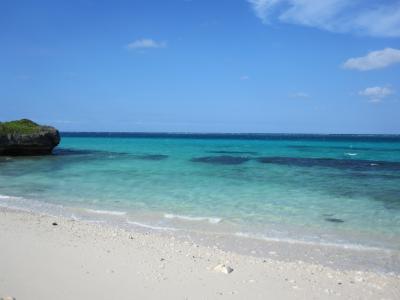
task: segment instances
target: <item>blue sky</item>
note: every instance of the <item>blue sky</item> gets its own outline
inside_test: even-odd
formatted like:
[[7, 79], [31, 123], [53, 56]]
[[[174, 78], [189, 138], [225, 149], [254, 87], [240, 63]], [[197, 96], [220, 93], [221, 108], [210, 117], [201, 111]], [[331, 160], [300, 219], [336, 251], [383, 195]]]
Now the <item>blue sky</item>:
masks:
[[74, 1], [21, 1], [5, 0], [0, 2], [0, 121], [25, 117], [55, 126], [64, 131], [163, 131], [186, 132], [280, 132], [303, 133], [400, 133], [400, 1], [336, 0], [220, 0]]

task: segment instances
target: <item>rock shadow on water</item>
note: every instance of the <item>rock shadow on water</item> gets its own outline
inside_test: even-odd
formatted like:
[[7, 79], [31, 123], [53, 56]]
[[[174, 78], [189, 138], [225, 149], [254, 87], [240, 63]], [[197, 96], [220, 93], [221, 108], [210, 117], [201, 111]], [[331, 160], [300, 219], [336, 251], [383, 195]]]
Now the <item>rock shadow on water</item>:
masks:
[[113, 155], [128, 155], [128, 153], [122, 152], [109, 151], [99, 150], [81, 149], [61, 148], [57, 148], [53, 151], [53, 155], [58, 156], [65, 156], [86, 155], [102, 155], [106, 156]]
[[245, 157], [231, 156], [227, 155], [223, 155], [221, 156], [209, 156], [203, 157], [193, 158], [189, 161], [194, 162], [205, 163], [217, 165], [237, 165], [242, 164], [250, 160], [249, 158]]
[[100, 150], [78, 149], [63, 148], [59, 148], [54, 150], [54, 156], [92, 156], [98, 158], [112, 158], [116, 157], [120, 158], [133, 159], [143, 160], [156, 161], [167, 159], [169, 155], [159, 154], [137, 154], [137, 155], [124, 152], [106, 151]]
[[256, 160], [264, 164], [273, 164], [293, 166], [304, 167], [326, 167], [338, 169], [344, 169], [360, 171], [384, 170], [395, 171], [400, 171], [400, 162], [382, 161], [363, 160], [355, 159], [347, 159], [325, 158], [315, 158], [293, 157], [261, 157]]
[[9, 164], [3, 165], [8, 167], [3, 169], [2, 175], [9, 176], [23, 176], [29, 174], [52, 174], [52, 176], [59, 176], [61, 171], [66, 167], [76, 164], [80, 164], [98, 160], [109, 159], [110, 156], [114, 155], [123, 157], [125, 153], [119, 153], [96, 150], [61, 148], [56, 148], [51, 155], [41, 156], [19, 156], [12, 159]]
[[83, 156], [88, 155], [86, 156], [93, 155], [99, 157], [103, 156], [107, 158], [114, 157], [114, 155], [120, 158], [137, 159], [142, 160], [146, 160], [157, 161], [162, 160], [168, 158], [168, 155], [160, 154], [137, 154], [137, 155], [124, 152], [107, 151], [99, 150], [77, 149], [64, 148], [54, 149], [54, 155], [59, 156]]
[[100, 152], [101, 151], [92, 150], [78, 149], [60, 148], [55, 148], [57, 149], [53, 150], [53, 155], [58, 156], [64, 156], [81, 155], [85, 155], [96, 154]]

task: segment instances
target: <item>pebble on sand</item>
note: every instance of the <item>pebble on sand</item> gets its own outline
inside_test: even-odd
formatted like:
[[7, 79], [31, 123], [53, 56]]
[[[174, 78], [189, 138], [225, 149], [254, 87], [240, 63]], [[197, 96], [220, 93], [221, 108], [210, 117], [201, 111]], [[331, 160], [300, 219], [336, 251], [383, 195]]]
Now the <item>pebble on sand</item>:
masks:
[[233, 268], [224, 264], [221, 264], [217, 265], [214, 269], [215, 271], [220, 272], [225, 274], [229, 274], [233, 272], [234, 270]]

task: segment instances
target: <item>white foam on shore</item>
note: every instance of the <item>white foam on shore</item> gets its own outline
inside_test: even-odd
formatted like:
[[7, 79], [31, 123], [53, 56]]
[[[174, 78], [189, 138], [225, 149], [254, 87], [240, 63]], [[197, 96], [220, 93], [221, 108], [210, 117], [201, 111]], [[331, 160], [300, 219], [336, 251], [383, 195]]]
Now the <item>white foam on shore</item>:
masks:
[[171, 231], [175, 231], [179, 230], [177, 228], [169, 227], [156, 226], [142, 223], [133, 221], [127, 221], [128, 224], [134, 225], [136, 226], [145, 228], [154, 230]]
[[32, 199], [16, 196], [0, 195], [0, 207], [5, 207], [3, 208], [21, 211], [30, 213], [41, 214], [57, 217], [57, 216], [61, 216], [69, 218], [70, 216], [66, 213], [66, 209], [63, 205], [57, 204], [53, 204]]
[[366, 246], [357, 244], [350, 244], [327, 242], [315, 242], [311, 241], [299, 240], [287, 238], [281, 238], [271, 237], [263, 235], [254, 234], [239, 232], [237, 232], [233, 235], [244, 238], [248, 238], [267, 241], [272, 242], [282, 242], [292, 244], [298, 244], [316, 246], [322, 246], [333, 247], [351, 250], [366, 251], [379, 251], [390, 252], [390, 250], [382, 248], [370, 246]]
[[164, 217], [168, 219], [179, 219], [189, 221], [207, 221], [212, 224], [217, 224], [221, 222], [222, 220], [221, 218], [213, 217], [197, 217], [180, 215], [170, 214], [164, 214]]
[[[106, 220], [99, 220], [87, 218], [87, 216], [79, 216], [79, 210], [77, 215], [71, 211], [76, 211], [76, 208], [72, 207], [66, 207], [62, 205], [43, 202], [37, 200], [14, 196], [2, 195], [0, 193], [0, 207], [33, 213], [43, 214], [56, 217], [58, 216], [62, 216], [73, 220], [86, 222], [91, 223], [106, 223]], [[90, 212], [96, 214], [121, 216], [126, 214], [126, 212], [99, 210], [87, 209], [83, 208], [84, 211]]]
[[85, 211], [96, 214], [108, 215], [121, 216], [128, 214], [126, 213], [128, 212], [121, 211], [117, 211], [101, 210], [89, 209], [85, 209]]
[[[53, 204], [31, 199], [27, 199], [22, 197], [4, 195], [0, 194], [0, 207], [34, 213], [45, 214], [51, 216], [63, 216], [74, 220], [78, 220], [91, 223], [106, 223], [106, 220], [97, 220], [89, 219], [85, 216], [76, 215], [70, 211], [77, 208], [63, 206], [58, 204]], [[273, 242], [280, 242], [292, 244], [300, 244], [314, 246], [323, 246], [334, 247], [344, 249], [363, 251], [383, 251], [390, 254], [393, 251], [384, 248], [351, 243], [338, 243], [326, 241], [318, 241], [302, 239], [295, 239], [284, 237], [269, 236], [261, 234], [241, 232], [237, 232], [233, 235], [243, 238], [248, 238]], [[168, 219], [181, 219], [189, 221], [207, 221], [213, 224], [217, 224], [222, 221], [220, 218], [200, 217], [195, 217], [169, 214], [165, 214], [164, 217]], [[160, 231], [177, 231], [182, 229], [171, 227], [153, 225], [127, 220], [126, 222], [129, 224], [148, 229]], [[101, 215], [125, 216], [128, 212], [120, 211], [86, 209], [84, 209], [82, 210]]]
[[13, 197], [5, 195], [1, 195], [0, 193], [0, 199], [12, 199]]
[[14, 196], [2, 195], [0, 193], [0, 206], [5, 208], [27, 212], [33, 212], [38, 211], [34, 209], [38, 207], [39, 207], [43, 205], [38, 202], [33, 200], [29, 200], [21, 197]]

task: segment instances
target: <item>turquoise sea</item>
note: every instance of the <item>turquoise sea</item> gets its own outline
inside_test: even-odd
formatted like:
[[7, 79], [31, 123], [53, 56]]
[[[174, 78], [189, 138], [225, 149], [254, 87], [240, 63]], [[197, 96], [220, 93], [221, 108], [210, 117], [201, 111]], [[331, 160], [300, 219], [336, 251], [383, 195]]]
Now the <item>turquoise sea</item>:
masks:
[[108, 220], [126, 225], [147, 227], [156, 230], [182, 230], [228, 234], [237, 237], [325, 244], [357, 248], [376, 248], [400, 250], [400, 136], [330, 135], [192, 134], [149, 134], [87, 133], [63, 133], [61, 143], [52, 156], [38, 157], [0, 157], [0, 205], [57, 214], [98, 222]]

